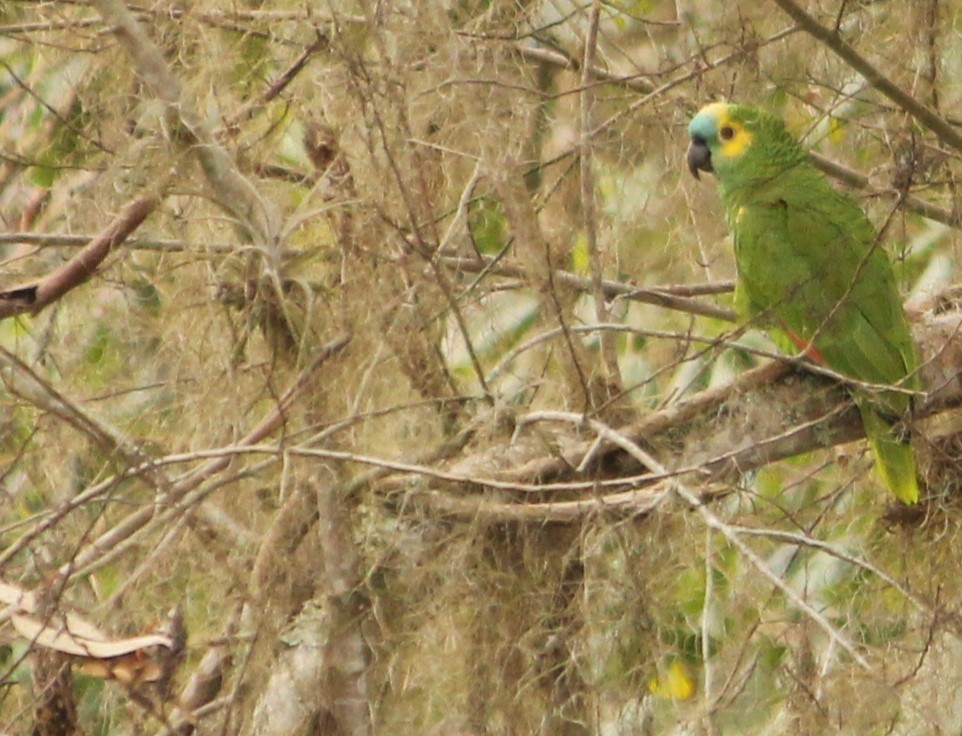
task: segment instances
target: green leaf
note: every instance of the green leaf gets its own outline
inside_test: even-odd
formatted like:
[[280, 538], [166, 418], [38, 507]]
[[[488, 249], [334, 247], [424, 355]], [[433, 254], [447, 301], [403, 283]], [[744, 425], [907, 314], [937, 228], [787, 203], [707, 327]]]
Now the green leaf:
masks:
[[502, 205], [491, 197], [480, 197], [475, 199], [468, 209], [468, 227], [478, 251], [483, 255], [495, 255], [503, 249], [507, 241], [507, 224]]

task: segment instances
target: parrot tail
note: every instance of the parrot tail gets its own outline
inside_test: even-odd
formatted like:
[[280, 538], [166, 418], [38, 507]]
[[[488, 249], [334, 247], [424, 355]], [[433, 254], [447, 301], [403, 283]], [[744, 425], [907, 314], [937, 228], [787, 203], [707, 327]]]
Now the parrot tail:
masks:
[[889, 419], [879, 414], [877, 410], [864, 402], [858, 402], [865, 430], [876, 461], [876, 469], [885, 486], [900, 500], [907, 504], [915, 504], [919, 498], [919, 490], [914, 453], [907, 438], [901, 437]]

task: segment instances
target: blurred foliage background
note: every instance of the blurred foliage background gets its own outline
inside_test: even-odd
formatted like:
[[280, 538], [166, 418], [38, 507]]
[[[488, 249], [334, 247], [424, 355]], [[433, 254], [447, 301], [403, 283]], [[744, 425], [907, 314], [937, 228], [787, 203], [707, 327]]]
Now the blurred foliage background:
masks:
[[[732, 252], [714, 182], [690, 178], [684, 162], [687, 120], [703, 103], [724, 98], [770, 108], [862, 203], [893, 255], [912, 314], [930, 311], [956, 279], [960, 151], [912, 114], [839, 50], [850, 46], [883, 78], [957, 130], [962, 92], [962, 4], [954, 0], [801, 0], [797, 3], [693, 0], [406, 0], [71, 2], [7, 0], [0, 9], [0, 342], [0, 579], [41, 595], [46, 611], [77, 610], [114, 638], [156, 630], [174, 609], [188, 636], [167, 685], [92, 675], [16, 634], [4, 603], [0, 729], [10, 733], [871, 734], [960, 733], [962, 722], [956, 420], [943, 413], [936, 443], [917, 433], [931, 498], [918, 514], [891, 508], [862, 442], [818, 448], [722, 476], [685, 475], [704, 512], [637, 467], [637, 454], [571, 464], [568, 447], [590, 448], [599, 422], [617, 429], [660, 416], [643, 450], [669, 468], [699, 464], [800, 423], [793, 405], [756, 394], [672, 420], [672, 414], [767, 362], [765, 335], [739, 332], [729, 318]], [[134, 201], [147, 201], [145, 222], [49, 303], [43, 287]], [[62, 683], [59, 711], [40, 661], [52, 658]], [[797, 378], [790, 392], [838, 396], [830, 386]], [[120, 16], [142, 28], [148, 42], [113, 33]], [[785, 11], [803, 11], [828, 34], [819, 39]], [[40, 283], [40, 305], [8, 290]], [[740, 412], [762, 411], [769, 423], [738, 424]]]

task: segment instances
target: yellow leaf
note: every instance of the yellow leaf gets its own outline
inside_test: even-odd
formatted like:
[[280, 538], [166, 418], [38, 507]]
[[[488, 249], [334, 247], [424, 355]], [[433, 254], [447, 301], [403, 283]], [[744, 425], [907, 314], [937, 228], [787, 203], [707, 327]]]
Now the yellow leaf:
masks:
[[581, 275], [587, 275], [590, 271], [590, 258], [587, 238], [584, 233], [580, 233], [576, 238], [571, 251], [571, 270], [575, 273]]
[[832, 116], [829, 120], [828, 137], [832, 143], [838, 145], [843, 143], [845, 138], [845, 125], [844, 121]]
[[683, 661], [675, 661], [669, 665], [663, 675], [657, 675], [650, 678], [648, 682], [648, 690], [657, 697], [675, 700], [687, 700], [693, 697], [695, 690], [695, 682], [690, 668]]

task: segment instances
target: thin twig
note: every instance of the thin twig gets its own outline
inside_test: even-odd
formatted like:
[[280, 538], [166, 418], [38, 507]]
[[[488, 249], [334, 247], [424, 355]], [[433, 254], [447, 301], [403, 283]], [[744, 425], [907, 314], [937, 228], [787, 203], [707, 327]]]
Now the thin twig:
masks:
[[[715, 294], [731, 291], [734, 287], [732, 282], [721, 282], [705, 286], [702, 290], [695, 287], [644, 287], [602, 279], [602, 292], [607, 299], [622, 298], [731, 322], [737, 320], [734, 311], [682, 295], [688, 289], [693, 289], [688, 293]], [[490, 256], [479, 259], [452, 257], [444, 257], [440, 263], [464, 272], [475, 273], [485, 270], [492, 274], [530, 280], [531, 274], [523, 267], [505, 260], [495, 264]], [[554, 268], [552, 275], [554, 280], [566, 286], [587, 292], [591, 291], [591, 278]]]
[[901, 203], [910, 211], [937, 222], [956, 228], [962, 227], [962, 214], [936, 205], [914, 195], [902, 193], [894, 189], [879, 192], [871, 188], [870, 182], [868, 177], [850, 168], [829, 159], [813, 151], [809, 151], [808, 155], [814, 166], [823, 172], [851, 187], [864, 191], [869, 196], [883, 195], [892, 197], [901, 198]]
[[[287, 411], [292, 402], [313, 384], [316, 375], [325, 362], [349, 344], [351, 336], [347, 334], [337, 337], [319, 350], [313, 361], [303, 370], [269, 413], [239, 441], [239, 445], [255, 445], [283, 426]], [[151, 521], [157, 510], [157, 505], [151, 505], [134, 512], [119, 523], [102, 534], [79, 552], [69, 564], [70, 569], [84, 568], [106, 555], [122, 541], [133, 535]], [[181, 498], [205, 481], [229, 466], [231, 461], [230, 456], [222, 455], [205, 463], [171, 484], [162, 500], [169, 504]]]
[[[240, 251], [245, 247], [237, 243], [220, 243], [194, 242], [178, 239], [146, 238], [129, 238], [124, 242], [125, 249], [142, 250], [154, 250], [168, 252], [184, 252], [232, 254]], [[92, 234], [86, 235], [74, 235], [59, 233], [46, 233], [21, 231], [17, 232], [0, 233], [0, 244], [23, 244], [34, 245], [40, 248], [53, 247], [76, 247], [85, 245], [98, 236]], [[292, 249], [283, 252], [285, 256], [295, 256], [299, 252]]]
[[142, 26], [120, 0], [91, 0], [121, 42], [127, 54], [153, 95], [166, 106], [168, 113], [182, 125], [182, 133], [193, 145], [193, 150], [221, 207], [231, 214], [256, 245], [262, 248], [268, 262], [275, 271], [279, 264], [277, 235], [280, 231], [280, 216], [274, 204], [267, 200], [239, 170], [234, 162], [184, 92], [180, 81], [171, 71], [158, 47], [145, 32]]
[[[724, 521], [706, 506], [699, 494], [693, 491], [677, 480], [668, 480], [668, 487], [700, 515], [708, 528], [713, 529], [721, 533], [732, 546], [736, 547], [746, 560], [824, 631], [834, 641], [851, 654], [854, 660], [864, 669], [869, 670], [871, 666], [862, 656], [855, 645], [846, 637], [820, 612], [815, 609], [795, 591], [763, 560], [742, 540], [735, 529]], [[607, 427], [600, 427], [601, 423], [591, 419], [592, 427], [604, 432], [637, 460], [653, 470], [664, 473], [668, 470], [639, 446], [624, 436]]]
[[733, 530], [741, 534], [770, 538], [796, 545], [816, 549], [838, 559], [863, 569], [879, 578], [896, 590], [908, 600], [920, 611], [928, 613], [932, 608], [919, 596], [906, 588], [890, 575], [864, 559], [856, 556], [838, 546], [810, 536], [793, 532], [771, 529], [765, 529], [740, 526], [732, 526]]
[[[596, 196], [593, 173], [593, 159], [590, 133], [593, 119], [593, 91], [589, 86], [593, 79], [591, 75], [595, 65], [601, 7], [601, 0], [594, 0], [589, 17], [589, 26], [585, 46], [582, 69], [580, 101], [580, 193], [590, 274], [591, 288], [590, 292], [593, 299], [596, 323], [608, 322], [608, 310], [602, 284], [602, 269], [597, 239], [597, 219]], [[606, 375], [605, 380], [607, 397], [623, 395], [623, 384], [619, 367], [614, 336], [610, 331], [600, 333], [601, 355]]]

